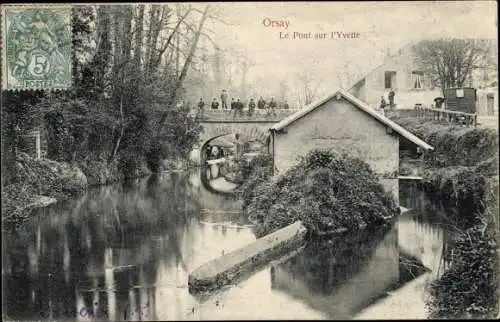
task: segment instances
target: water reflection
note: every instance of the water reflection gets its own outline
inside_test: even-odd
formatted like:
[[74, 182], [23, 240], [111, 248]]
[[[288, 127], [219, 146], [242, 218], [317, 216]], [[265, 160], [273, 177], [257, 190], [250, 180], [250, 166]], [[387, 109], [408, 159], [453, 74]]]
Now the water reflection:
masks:
[[278, 265], [271, 272], [273, 288], [283, 291], [305, 302], [313, 308], [325, 313], [327, 318], [343, 319], [352, 317], [355, 313], [382, 295], [399, 280], [399, 270], [397, 240], [397, 231], [394, 227], [388, 231], [384, 229], [373, 231], [365, 231], [354, 238], [338, 237], [329, 244], [320, 244], [308, 245], [304, 251], [284, 264]]
[[[156, 297], [155, 286], [159, 284], [167, 285], [177, 293], [187, 286], [187, 273], [198, 265], [254, 238], [249, 230], [230, 230], [204, 225], [199, 221], [213, 221], [210, 209], [229, 209], [228, 200], [201, 190], [199, 185], [188, 184], [196, 174], [163, 173], [157, 176], [92, 190], [78, 199], [41, 210], [35, 220], [19, 230], [5, 233], [4, 240], [8, 246], [4, 248], [5, 269], [4, 306], [8, 317], [18, 319], [87, 319], [91, 317], [100, 319], [135, 319], [133, 315], [148, 315], [148, 319], [155, 319]], [[241, 214], [233, 211], [232, 217], [241, 221]]]
[[150, 320], [229, 319], [341, 318], [350, 317], [373, 302], [399, 281], [399, 254], [403, 251], [417, 258], [434, 270], [447, 242], [448, 231], [438, 224], [426, 221], [425, 214], [417, 213], [400, 219], [395, 227], [371, 231], [354, 236], [339, 237], [330, 244], [310, 245], [295, 257], [272, 268], [268, 267], [254, 274], [240, 284], [223, 290], [201, 301], [188, 293], [187, 280], [189, 272], [205, 262], [249, 243], [255, 239], [240, 211], [240, 204], [229, 197], [210, 193], [200, 182], [200, 173], [173, 172], [91, 190], [80, 198], [43, 209], [33, 221], [18, 230], [4, 233], [3, 254], [4, 316], [9, 319], [24, 320]]
[[448, 220], [441, 207], [435, 205], [431, 202], [418, 184], [409, 182], [400, 186], [403, 194], [406, 198], [402, 198], [402, 205], [410, 209], [410, 211], [401, 217], [397, 223], [399, 232], [399, 247], [408, 254], [417, 258], [427, 267], [432, 270], [431, 280], [439, 277], [449, 265], [450, 259], [446, 257], [447, 249], [452, 246], [455, 235], [458, 231], [454, 223]]

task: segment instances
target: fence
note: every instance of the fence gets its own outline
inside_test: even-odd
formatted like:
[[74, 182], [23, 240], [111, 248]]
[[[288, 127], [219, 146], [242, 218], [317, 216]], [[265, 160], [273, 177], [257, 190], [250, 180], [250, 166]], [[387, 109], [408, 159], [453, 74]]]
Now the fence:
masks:
[[440, 109], [423, 106], [420, 104], [416, 104], [415, 109], [417, 117], [421, 118], [434, 120], [443, 121], [450, 123], [462, 124], [468, 126], [472, 125], [475, 126], [477, 125], [477, 113], [468, 113], [443, 109]]

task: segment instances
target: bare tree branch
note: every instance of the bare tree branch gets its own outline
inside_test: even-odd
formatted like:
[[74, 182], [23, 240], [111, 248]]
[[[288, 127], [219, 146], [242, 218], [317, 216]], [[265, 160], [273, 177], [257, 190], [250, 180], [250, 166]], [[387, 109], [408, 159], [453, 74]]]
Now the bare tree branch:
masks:
[[180, 18], [172, 32], [170, 34], [164, 46], [160, 49], [158, 55], [156, 63], [155, 61], [155, 66], [157, 66], [161, 60], [162, 57], [167, 48], [169, 47], [172, 41], [175, 34], [178, 30], [181, 24], [191, 11], [190, 7], [181, 18]]
[[415, 46], [414, 51], [417, 58], [417, 62], [423, 70], [425, 74], [429, 75], [434, 84], [441, 87], [442, 90], [451, 87], [460, 87], [464, 86], [466, 81], [471, 77], [475, 65], [487, 65], [488, 61], [487, 57], [491, 46], [488, 41], [465, 39], [441, 39], [439, 40], [428, 40], [422, 41]]

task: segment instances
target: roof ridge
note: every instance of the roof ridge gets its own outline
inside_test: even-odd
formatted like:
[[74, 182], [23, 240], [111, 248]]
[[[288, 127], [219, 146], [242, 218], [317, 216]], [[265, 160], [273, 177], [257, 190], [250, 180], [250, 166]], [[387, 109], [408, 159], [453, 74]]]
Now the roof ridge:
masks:
[[332, 98], [340, 94], [342, 96], [358, 108], [365, 112], [380, 122], [391, 128], [400, 135], [426, 150], [433, 150], [433, 147], [403, 127], [385, 116], [378, 113], [366, 104], [343, 89], [338, 89], [338, 90], [312, 103], [300, 110], [272, 126], [269, 130], [272, 131], [279, 131], [311, 112]]

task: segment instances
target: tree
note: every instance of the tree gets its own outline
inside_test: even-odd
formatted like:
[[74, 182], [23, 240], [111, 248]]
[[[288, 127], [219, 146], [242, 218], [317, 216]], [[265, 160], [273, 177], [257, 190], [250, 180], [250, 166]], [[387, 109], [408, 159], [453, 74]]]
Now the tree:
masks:
[[458, 39], [439, 39], [437, 40], [424, 40], [415, 45], [414, 50], [417, 63], [427, 76], [428, 74], [431, 82], [436, 86], [441, 87], [442, 90], [453, 87], [462, 87], [472, 74], [475, 69], [487, 68], [487, 58], [490, 51], [490, 44], [488, 40]]
[[[201, 35], [205, 21], [208, 15], [209, 9], [209, 5], [206, 5], [201, 18], [190, 47], [189, 52], [183, 67], [174, 87], [171, 97], [170, 104], [174, 104], [178, 95], [179, 90], [181, 87], [183, 82], [187, 75], [187, 73], [191, 64], [198, 44], [199, 39]], [[162, 120], [165, 121], [165, 116]]]
[[279, 84], [278, 95], [278, 99], [281, 103], [282, 102], [287, 99], [288, 91], [289, 93], [289, 87], [287, 83], [286, 79], [282, 79]]
[[[43, 126], [48, 134], [48, 156], [54, 160], [83, 162], [101, 160], [110, 164], [116, 160], [126, 166], [145, 159], [154, 167], [164, 158], [186, 157], [191, 148], [197, 141], [201, 127], [188, 113], [185, 106], [175, 104], [184, 92], [184, 81], [189, 71], [196, 62], [196, 53], [200, 37], [208, 38], [205, 20], [214, 18], [213, 13], [208, 7], [180, 4], [174, 7], [168, 4], [76, 6], [73, 10], [73, 67], [74, 83], [70, 90], [57, 92], [39, 91], [31, 93], [15, 92], [6, 95], [5, 105], [2, 111], [2, 133], [12, 137], [2, 142], [2, 151], [14, 151], [15, 143], [14, 129], [29, 130], [36, 126]], [[10, 161], [3, 157], [1, 161], [5, 164]], [[174, 69], [179, 61], [179, 70]]]
[[316, 80], [312, 74], [308, 72], [304, 72], [296, 74], [296, 78], [298, 82], [297, 87], [298, 101], [300, 106], [310, 105], [316, 97], [318, 92], [318, 90], [321, 84], [321, 80]]

